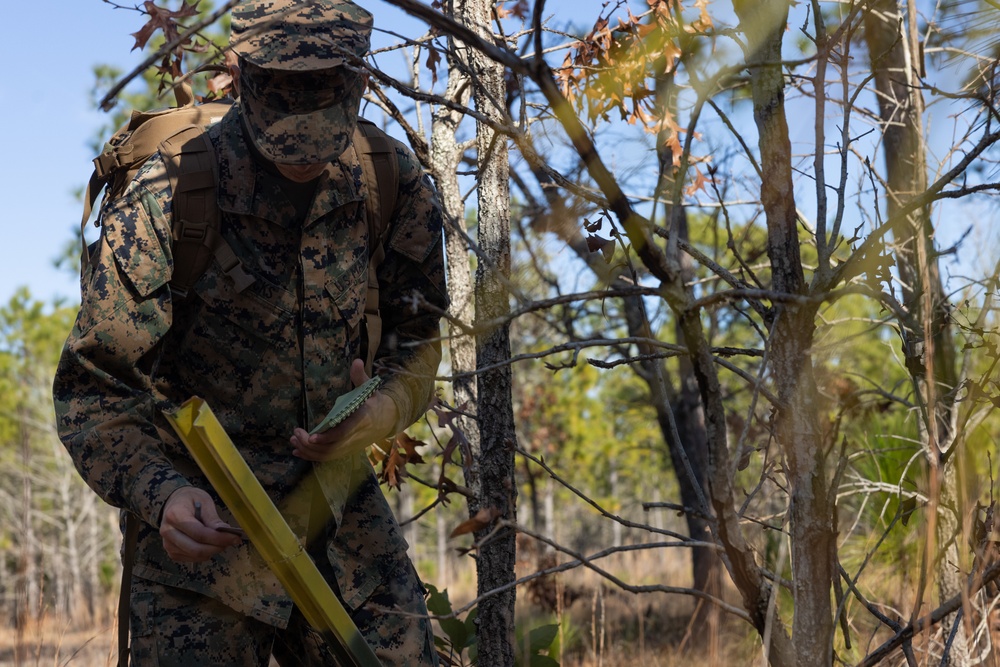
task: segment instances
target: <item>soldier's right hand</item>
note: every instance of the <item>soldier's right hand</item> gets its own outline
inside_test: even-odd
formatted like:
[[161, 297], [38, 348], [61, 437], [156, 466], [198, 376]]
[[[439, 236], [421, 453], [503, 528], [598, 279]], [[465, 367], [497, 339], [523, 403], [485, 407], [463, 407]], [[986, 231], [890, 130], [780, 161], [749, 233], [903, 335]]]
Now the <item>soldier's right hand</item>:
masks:
[[218, 516], [217, 510], [211, 496], [207, 492], [192, 486], [186, 486], [178, 489], [170, 495], [164, 506], [160, 527], [160, 533], [164, 548], [171, 559], [178, 562], [202, 562], [210, 559], [227, 548], [241, 544], [242, 538], [216, 529], [230, 526]]

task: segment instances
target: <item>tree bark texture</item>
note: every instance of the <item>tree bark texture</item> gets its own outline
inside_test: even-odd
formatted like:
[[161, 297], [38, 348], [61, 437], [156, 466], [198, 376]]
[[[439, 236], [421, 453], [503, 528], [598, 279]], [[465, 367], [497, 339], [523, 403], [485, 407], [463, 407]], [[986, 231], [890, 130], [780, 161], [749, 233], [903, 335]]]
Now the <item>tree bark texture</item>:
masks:
[[[455, 406], [465, 411], [475, 413], [477, 401], [475, 372], [476, 363], [475, 340], [462, 329], [474, 325], [474, 294], [465, 219], [465, 206], [461, 196], [457, 173], [462, 157], [462, 149], [458, 144], [456, 134], [464, 114], [444, 106], [437, 106], [432, 113], [431, 172], [437, 187], [445, 217], [445, 246], [448, 275], [449, 307], [449, 347], [453, 379], [452, 386]], [[458, 60], [460, 55], [469, 53], [459, 41], [452, 39], [453, 48], [447, 51], [448, 79], [444, 96], [460, 104], [467, 103], [470, 89], [469, 80]], [[478, 426], [473, 418], [459, 417], [455, 423], [473, 448], [478, 448], [479, 437]], [[478, 483], [478, 462], [463, 456], [464, 472], [466, 487], [475, 488]], [[462, 16], [467, 11], [465, 0], [455, 0], [446, 7], [453, 16]]]
[[[479, 484], [473, 488], [477, 500], [469, 505], [473, 516], [481, 510], [492, 511], [500, 518], [516, 520], [515, 448], [516, 438], [512, 401], [509, 326], [504, 324], [479, 333], [476, 340], [479, 448], [474, 454], [479, 466]], [[507, 283], [510, 273], [509, 165], [505, 140], [483, 124], [477, 125], [479, 245], [480, 253], [475, 290], [477, 324], [504, 319], [510, 309]], [[516, 555], [515, 532], [504, 530], [483, 543], [477, 553], [478, 595], [483, 596], [478, 605], [477, 630], [479, 663], [498, 667], [511, 667], [514, 663], [514, 610], [516, 593], [513, 587], [501, 593], [491, 594], [495, 589], [513, 582]], [[477, 51], [469, 51], [469, 63], [476, 81], [474, 103], [479, 113], [498, 119], [504, 115], [505, 83], [504, 68]], [[464, 4], [463, 22], [492, 43], [492, 4], [483, 0], [467, 0]], [[486, 527], [475, 536], [481, 540], [492, 530]]]
[[[811, 350], [815, 324], [815, 307], [787, 302], [775, 307], [769, 339], [772, 377], [779, 400], [774, 434], [784, 456], [790, 494], [789, 515], [794, 608], [792, 627], [792, 642], [797, 664], [831, 665], [833, 624], [831, 598], [835, 557], [834, 505], [829, 483], [828, 446], [823, 440], [818, 413], [818, 394], [812, 367]], [[742, 0], [734, 4], [747, 40], [747, 57], [762, 170], [768, 176], [761, 181], [761, 204], [766, 218], [772, 290], [797, 296], [804, 292], [804, 274], [801, 259], [792, 177], [792, 155], [784, 104], [784, 79], [781, 63], [782, 38], [786, 29], [788, 3], [757, 0]]]
[[32, 448], [30, 434], [30, 422], [26, 408], [20, 407], [19, 412], [21, 427], [21, 447], [22, 483], [19, 581], [17, 619], [18, 628], [39, 618], [41, 610], [38, 564], [38, 555], [39, 547], [35, 532], [34, 519], [34, 504], [32, 482]]

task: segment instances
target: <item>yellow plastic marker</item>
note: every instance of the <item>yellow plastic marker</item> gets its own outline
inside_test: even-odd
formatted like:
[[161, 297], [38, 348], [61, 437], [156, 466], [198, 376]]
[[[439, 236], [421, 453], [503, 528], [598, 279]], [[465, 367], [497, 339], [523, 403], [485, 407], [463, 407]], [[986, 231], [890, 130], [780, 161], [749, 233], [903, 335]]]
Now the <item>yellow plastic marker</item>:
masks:
[[382, 667], [380, 662], [299, 541], [236, 448], [208, 405], [201, 398], [193, 397], [174, 412], [164, 412], [166, 417], [223, 501], [310, 624], [322, 634], [341, 665], [352, 667]]

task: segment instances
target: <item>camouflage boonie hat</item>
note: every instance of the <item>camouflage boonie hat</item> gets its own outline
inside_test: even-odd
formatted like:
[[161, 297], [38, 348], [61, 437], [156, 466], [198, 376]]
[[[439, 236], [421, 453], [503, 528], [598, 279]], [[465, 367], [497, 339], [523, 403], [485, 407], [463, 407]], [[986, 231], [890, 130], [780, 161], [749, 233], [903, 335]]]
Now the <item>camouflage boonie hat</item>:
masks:
[[325, 163], [337, 158], [349, 146], [356, 123], [363, 89], [362, 76], [343, 66], [352, 57], [363, 57], [369, 49], [372, 17], [368, 11], [346, 0], [245, 0], [232, 9], [231, 47], [244, 63], [240, 78], [241, 104], [249, 133], [257, 149], [267, 158], [276, 163], [301, 165]]

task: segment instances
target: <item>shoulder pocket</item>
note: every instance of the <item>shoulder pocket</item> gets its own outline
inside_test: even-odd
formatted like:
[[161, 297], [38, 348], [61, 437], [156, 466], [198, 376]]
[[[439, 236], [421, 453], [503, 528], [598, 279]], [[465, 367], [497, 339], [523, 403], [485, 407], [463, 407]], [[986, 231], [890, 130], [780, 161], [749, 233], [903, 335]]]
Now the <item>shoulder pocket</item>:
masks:
[[130, 196], [121, 200], [105, 219], [103, 232], [121, 273], [126, 276], [139, 296], [144, 298], [167, 283], [170, 277], [170, 264], [169, 249], [165, 249], [159, 239], [144, 205]]
[[436, 194], [424, 176], [420, 182], [421, 187], [414, 196], [408, 198], [408, 202], [395, 220], [389, 243], [390, 248], [401, 255], [419, 264], [425, 261], [430, 255], [435, 245], [441, 243], [442, 219]]
[[435, 243], [440, 242], [440, 229], [431, 229], [424, 220], [415, 217], [411, 217], [395, 229], [389, 244], [390, 248], [417, 263], [422, 263], [430, 255]]

